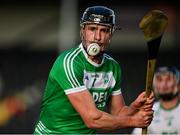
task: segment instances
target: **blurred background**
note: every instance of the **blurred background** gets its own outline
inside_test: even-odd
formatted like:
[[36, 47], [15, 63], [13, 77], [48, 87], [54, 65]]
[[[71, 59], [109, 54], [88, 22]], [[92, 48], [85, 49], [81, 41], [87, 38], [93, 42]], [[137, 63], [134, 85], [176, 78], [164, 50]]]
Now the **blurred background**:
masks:
[[[164, 33], [159, 51], [157, 65], [172, 65], [180, 68], [180, 45], [180, 10], [177, 1], [163, 1], [158, 0], [144, 1], [135, 1], [99, 0], [95, 2], [88, 0], [32, 0], [28, 1], [16, 0], [1, 0], [0, 9], [0, 133], [33, 133], [34, 127], [39, 115], [41, 100], [48, 74], [55, 59], [61, 52], [69, 48], [76, 46], [80, 43], [79, 30], [79, 20], [84, 11], [88, 6], [101, 5], [114, 9], [116, 16], [116, 23], [123, 29], [119, 31], [116, 31], [112, 40], [109, 50], [110, 55], [114, 57], [120, 64], [122, 68], [122, 91], [128, 106], [145, 87], [147, 51], [146, 44], [142, 31], [138, 27], [140, 19], [151, 9], [159, 9], [165, 12], [169, 19], [168, 27]], [[131, 128], [116, 131], [113, 133], [131, 133]]]

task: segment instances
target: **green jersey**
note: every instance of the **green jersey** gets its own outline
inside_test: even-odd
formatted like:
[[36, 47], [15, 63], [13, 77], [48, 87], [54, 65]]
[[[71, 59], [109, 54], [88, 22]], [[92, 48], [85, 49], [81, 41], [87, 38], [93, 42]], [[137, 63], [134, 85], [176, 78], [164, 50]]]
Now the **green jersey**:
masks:
[[64, 52], [58, 57], [53, 66], [49, 74], [43, 98], [41, 109], [40, 117], [38, 122], [36, 126], [35, 133], [40, 133], [45, 134], [43, 133], [66, 134], [91, 134], [95, 133], [95, 129], [89, 129], [86, 125], [82, 119], [80, 115], [74, 108], [70, 102], [67, 97], [68, 94], [76, 93], [82, 91], [88, 90], [92, 95], [95, 103], [98, 109], [104, 111], [112, 95], [116, 95], [121, 94], [120, 83], [121, 85], [121, 70], [119, 64], [112, 58], [106, 54], [103, 55], [103, 61], [99, 64], [95, 63], [89, 59], [81, 43], [78, 47], [68, 50]]

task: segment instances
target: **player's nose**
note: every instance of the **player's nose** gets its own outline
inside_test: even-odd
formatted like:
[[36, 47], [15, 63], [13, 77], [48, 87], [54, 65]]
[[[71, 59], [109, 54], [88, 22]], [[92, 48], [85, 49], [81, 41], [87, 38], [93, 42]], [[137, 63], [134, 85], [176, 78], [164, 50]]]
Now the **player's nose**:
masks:
[[101, 39], [101, 34], [99, 30], [96, 30], [94, 36], [95, 41], [100, 41]]

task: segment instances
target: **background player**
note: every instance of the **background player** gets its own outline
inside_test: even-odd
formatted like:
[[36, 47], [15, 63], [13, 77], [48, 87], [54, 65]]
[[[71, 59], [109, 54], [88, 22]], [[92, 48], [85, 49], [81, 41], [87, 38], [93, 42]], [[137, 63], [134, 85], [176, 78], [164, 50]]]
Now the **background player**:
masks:
[[[154, 117], [152, 122], [148, 128], [148, 133], [153, 134], [180, 134], [180, 119], [179, 121], [180, 116], [180, 112], [179, 87], [179, 72], [177, 68], [175, 67], [158, 67], [156, 71], [154, 76], [153, 85], [158, 101], [154, 103], [153, 109], [155, 110], [154, 115]], [[133, 133], [140, 133], [140, 129], [134, 129]]]

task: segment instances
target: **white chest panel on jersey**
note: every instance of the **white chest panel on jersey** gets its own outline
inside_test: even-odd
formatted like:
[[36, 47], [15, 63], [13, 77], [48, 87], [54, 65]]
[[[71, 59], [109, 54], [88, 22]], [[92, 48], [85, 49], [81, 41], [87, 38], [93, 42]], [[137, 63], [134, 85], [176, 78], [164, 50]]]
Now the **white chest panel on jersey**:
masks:
[[94, 72], [84, 71], [84, 83], [86, 87], [86, 88], [90, 89], [93, 88], [100, 89], [104, 89], [111, 88], [115, 86], [115, 79], [113, 75], [112, 71], [108, 72]]

